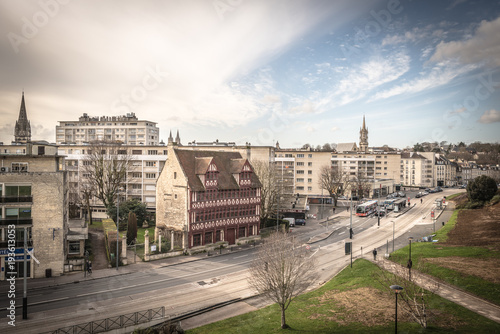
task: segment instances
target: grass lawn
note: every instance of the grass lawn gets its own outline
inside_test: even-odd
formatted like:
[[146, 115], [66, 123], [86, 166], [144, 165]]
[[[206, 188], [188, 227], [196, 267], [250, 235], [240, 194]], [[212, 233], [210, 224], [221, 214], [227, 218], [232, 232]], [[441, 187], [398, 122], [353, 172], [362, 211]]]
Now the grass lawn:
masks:
[[99, 222], [95, 221], [91, 224], [88, 223], [90, 222], [87, 222], [89, 229], [93, 229], [102, 230], [103, 226], [102, 228], [102, 222]]
[[463, 194], [463, 191], [462, 193], [458, 193], [447, 196], [446, 195], [446, 200], [451, 200], [456, 197]]
[[[201, 333], [281, 333], [285, 332], [296, 333], [390, 333], [394, 331], [394, 295], [388, 287], [379, 286], [373, 278], [380, 270], [377, 266], [366, 260], [355, 260], [352, 270], [349, 266], [319, 289], [300, 296], [293, 301], [286, 312], [287, 324], [291, 327], [285, 331], [280, 328], [280, 308], [275, 304], [259, 310], [187, 331], [188, 334]], [[425, 331], [408, 317], [398, 311], [398, 330], [402, 333], [444, 333], [448, 332], [465, 333], [492, 333], [500, 331], [500, 325], [436, 295], [430, 295], [428, 302], [429, 308], [428, 327]]]
[[[413, 267], [419, 267], [422, 261], [429, 262], [428, 259], [437, 258], [443, 258], [443, 262], [448, 258], [469, 258], [473, 261], [482, 261], [490, 259], [500, 259], [500, 252], [484, 247], [448, 246], [439, 242], [446, 241], [448, 232], [453, 229], [456, 223], [459, 210], [455, 210], [447, 224], [437, 232], [435, 238], [439, 241], [435, 243], [424, 242], [412, 243], [411, 247]], [[500, 284], [485, 280], [480, 277], [450, 269], [432, 262], [431, 265], [426, 266], [426, 273], [431, 275], [446, 282], [494, 303], [500, 306]], [[391, 254], [391, 260], [405, 266], [409, 257], [409, 245]]]

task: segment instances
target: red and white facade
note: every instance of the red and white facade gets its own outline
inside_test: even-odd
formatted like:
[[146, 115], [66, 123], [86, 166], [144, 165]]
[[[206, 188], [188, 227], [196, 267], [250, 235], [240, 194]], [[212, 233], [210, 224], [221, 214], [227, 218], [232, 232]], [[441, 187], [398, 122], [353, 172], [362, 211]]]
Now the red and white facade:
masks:
[[220, 242], [224, 242], [231, 245], [243, 240], [251, 239], [259, 234], [261, 193], [260, 183], [247, 159], [243, 159], [238, 152], [219, 152], [176, 149], [169, 145], [169, 156], [157, 183], [157, 226], [174, 232], [183, 237], [174, 239], [179, 243], [182, 239], [182, 249], [213, 245]]

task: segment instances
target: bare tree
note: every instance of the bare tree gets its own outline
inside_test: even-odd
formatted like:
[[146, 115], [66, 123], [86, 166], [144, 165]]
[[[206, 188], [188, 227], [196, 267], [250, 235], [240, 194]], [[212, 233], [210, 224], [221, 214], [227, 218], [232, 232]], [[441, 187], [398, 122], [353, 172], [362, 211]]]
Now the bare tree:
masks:
[[258, 160], [252, 162], [252, 166], [262, 185], [261, 190], [261, 210], [260, 216], [261, 222], [266, 221], [272, 214], [275, 210], [278, 196], [278, 191], [276, 171], [275, 167], [271, 164], [265, 161]]
[[267, 297], [278, 304], [281, 310], [281, 329], [288, 328], [285, 317], [285, 312], [290, 304], [296, 296], [305, 291], [315, 280], [317, 276], [315, 269], [315, 262], [306, 249], [302, 247], [287, 233], [275, 232], [269, 237], [261, 247], [251, 265], [249, 283], [257, 292]]
[[319, 185], [321, 189], [328, 190], [329, 196], [333, 198], [335, 207], [337, 205], [337, 201], [343, 190], [346, 185], [347, 180], [347, 175], [341, 171], [340, 167], [332, 167], [325, 165], [320, 168], [320, 174]]
[[363, 173], [359, 173], [353, 177], [349, 180], [351, 191], [352, 192], [354, 191], [360, 198], [365, 197], [369, 197], [371, 187], [369, 181], [369, 180]]
[[428, 308], [428, 298], [431, 294], [436, 293], [439, 288], [439, 283], [429, 280], [425, 280], [426, 283], [425, 288], [422, 280], [416, 274], [416, 270], [420, 273], [429, 272], [423, 261], [417, 261], [418, 265], [414, 267], [413, 274], [413, 281], [409, 281], [409, 272], [405, 267], [399, 266], [395, 266], [390, 272], [382, 269], [374, 274], [374, 280], [390, 294], [395, 294], [388, 287], [395, 284], [404, 288], [399, 294], [399, 301], [398, 306], [402, 308], [404, 312], [408, 314], [420, 325], [424, 328], [427, 328], [428, 320], [431, 311]]
[[112, 142], [95, 142], [88, 148], [88, 152], [83, 160], [83, 171], [86, 181], [95, 192], [95, 196], [99, 199], [106, 208], [114, 202], [118, 189], [126, 180], [126, 174], [130, 164], [133, 159], [120, 144]]

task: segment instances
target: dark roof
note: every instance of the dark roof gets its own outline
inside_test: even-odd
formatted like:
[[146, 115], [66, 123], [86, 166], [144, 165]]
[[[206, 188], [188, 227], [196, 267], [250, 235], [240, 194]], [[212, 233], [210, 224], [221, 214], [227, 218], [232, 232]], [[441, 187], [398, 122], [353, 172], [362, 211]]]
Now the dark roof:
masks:
[[419, 154], [414, 152], [404, 152], [401, 154], [401, 158], [404, 159], [408, 159], [412, 158], [417, 159], [426, 159], [426, 158]]
[[[233, 174], [239, 174], [242, 170], [245, 164], [249, 164], [248, 159], [243, 159], [239, 152], [204, 151], [175, 149], [175, 153], [182, 168], [188, 179], [188, 183], [190, 188], [195, 191], [204, 191], [205, 188], [199, 176], [205, 174], [212, 163], [216, 165], [218, 173], [218, 189], [231, 189], [235, 190], [240, 188]], [[256, 174], [252, 172], [251, 179], [251, 188], [260, 188], [261, 184]]]

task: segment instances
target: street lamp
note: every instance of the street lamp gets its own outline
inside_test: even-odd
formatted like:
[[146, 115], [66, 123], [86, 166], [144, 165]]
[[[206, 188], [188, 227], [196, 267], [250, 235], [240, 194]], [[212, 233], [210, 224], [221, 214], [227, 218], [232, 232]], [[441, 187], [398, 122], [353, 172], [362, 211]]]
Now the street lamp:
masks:
[[396, 222], [392, 221], [393, 225], [393, 235], [392, 248], [392, 252], [394, 252], [394, 247], [395, 231], [395, 223]]
[[403, 289], [403, 287], [396, 285], [391, 285], [390, 287], [395, 293], [396, 298], [395, 305], [395, 333], [397, 334], [397, 303], [398, 295]]
[[119, 266], [119, 223], [120, 219], [119, 214], [119, 201], [120, 191], [124, 189], [121, 187], [119, 187], [117, 193], [117, 222], [116, 226], [117, 230], [117, 235], [116, 250], [115, 254], [116, 260], [116, 270], [118, 270]]
[[411, 242], [413, 239], [413, 237], [410, 237], [408, 238], [409, 242], [409, 259], [407, 265], [407, 266], [409, 270], [409, 281], [411, 281], [411, 270], [412, 266], [411, 253]]

